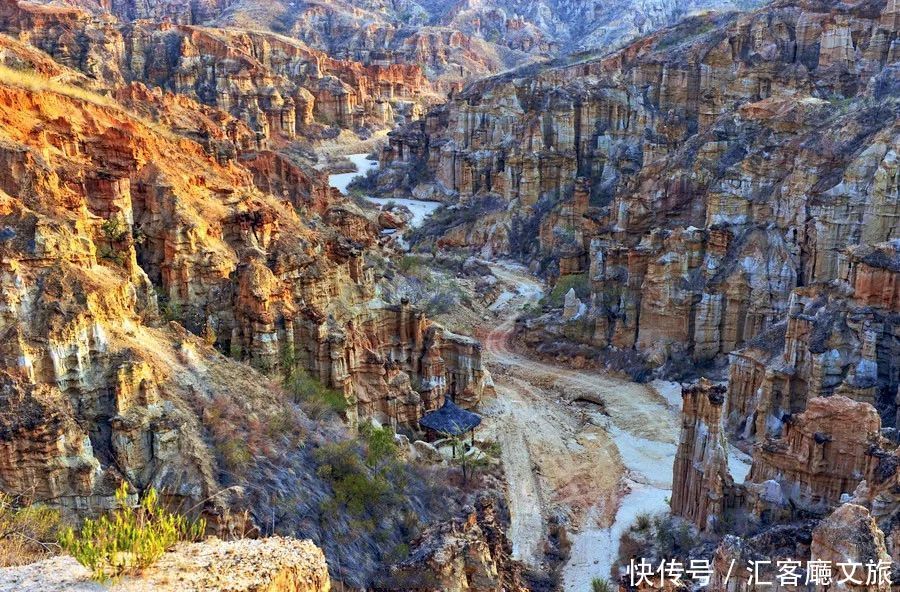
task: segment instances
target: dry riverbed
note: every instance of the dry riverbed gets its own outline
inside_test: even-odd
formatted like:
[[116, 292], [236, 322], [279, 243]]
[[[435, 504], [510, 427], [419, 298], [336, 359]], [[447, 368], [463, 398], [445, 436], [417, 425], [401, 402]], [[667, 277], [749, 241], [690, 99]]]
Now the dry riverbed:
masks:
[[494, 438], [501, 444], [509, 491], [511, 515], [510, 536], [516, 558], [540, 568], [551, 516], [565, 515], [569, 525], [570, 555], [561, 573], [565, 591], [588, 591], [593, 578], [607, 578], [618, 554], [619, 537], [639, 513], [665, 511], [671, 490], [671, 472], [677, 445], [679, 401], [675, 397], [677, 385], [658, 382], [646, 386], [598, 372], [574, 370], [541, 362], [521, 353], [511, 344], [514, 320], [524, 306], [541, 298], [541, 284], [515, 265], [492, 266], [496, 275], [507, 284], [512, 296], [488, 315], [480, 330], [486, 361], [495, 379], [497, 396], [482, 403], [486, 421], [481, 437]]
[[[537, 302], [543, 294], [543, 285], [515, 263], [488, 263], [504, 289], [494, 302], [477, 305], [474, 309], [461, 307], [437, 319], [452, 330], [476, 334], [484, 345], [484, 359], [494, 378], [497, 395], [483, 401], [480, 411], [485, 417], [478, 438], [499, 442], [506, 476], [511, 519], [510, 534], [514, 557], [537, 569], [545, 568], [545, 549], [553, 520], [562, 518], [571, 547], [561, 575], [564, 591], [589, 591], [593, 578], [608, 578], [618, 554], [619, 538], [639, 513], [667, 511], [679, 428], [680, 390], [676, 384], [659, 382], [643, 385], [596, 371], [576, 370], [539, 361], [513, 347], [513, 324], [525, 306]], [[358, 168], [358, 172], [331, 176], [332, 185], [345, 192], [352, 178], [378, 165], [360, 153], [347, 156]], [[446, 280], [470, 289], [468, 280], [447, 276]], [[413, 223], [418, 226], [430, 212], [423, 210]]]

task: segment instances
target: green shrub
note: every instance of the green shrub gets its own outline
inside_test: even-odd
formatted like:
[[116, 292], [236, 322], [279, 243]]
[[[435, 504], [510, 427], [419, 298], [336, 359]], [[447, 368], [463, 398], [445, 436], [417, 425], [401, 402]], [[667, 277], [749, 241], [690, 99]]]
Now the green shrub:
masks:
[[371, 422], [366, 422], [360, 428], [360, 434], [363, 439], [366, 446], [366, 463], [371, 467], [375, 467], [385, 460], [396, 460], [397, 457], [398, 447], [394, 437], [394, 431], [389, 427], [376, 428]]
[[243, 473], [250, 464], [252, 460], [252, 456], [245, 440], [240, 437], [233, 437], [217, 444], [216, 448], [227, 468], [231, 472], [239, 475]]
[[591, 588], [592, 592], [611, 592], [612, 588], [608, 580], [604, 578], [593, 578], [591, 584]]
[[357, 443], [352, 440], [324, 445], [315, 451], [314, 457], [318, 465], [317, 474], [330, 483], [334, 492], [334, 499], [324, 505], [323, 510], [338, 513], [345, 509], [351, 514], [359, 517], [364, 515], [379, 516], [392, 505], [396, 495], [394, 486], [385, 472], [373, 471], [363, 462]]
[[55, 550], [60, 517], [57, 511], [39, 504], [19, 506], [15, 498], [0, 492], [0, 568], [28, 564]]
[[464, 486], [474, 476], [476, 472], [486, 467], [490, 464], [490, 458], [485, 451], [471, 448], [470, 444], [465, 435], [454, 436], [449, 434], [445, 436], [444, 445], [450, 445], [453, 452], [453, 456], [450, 463], [459, 467], [462, 473], [463, 481]]
[[179, 302], [168, 297], [162, 289], [157, 289], [156, 292], [157, 300], [161, 317], [165, 322], [180, 321], [182, 317], [182, 309]]
[[269, 436], [274, 439], [282, 438], [283, 436], [292, 434], [299, 429], [288, 410], [284, 409], [272, 414], [268, 419], [266, 423], [266, 430]]
[[92, 577], [98, 581], [117, 578], [126, 573], [143, 569], [151, 565], [179, 541], [199, 539], [204, 534], [206, 525], [204, 520], [190, 521], [184, 516], [170, 513], [160, 506], [157, 492], [152, 487], [135, 508], [128, 504], [128, 485], [124, 482], [115, 494], [119, 507], [111, 516], [104, 515], [97, 520], [87, 519], [79, 531], [69, 528], [61, 533], [59, 541], [63, 549], [92, 571]]
[[408, 274], [419, 268], [421, 263], [418, 256], [412, 255], [404, 255], [399, 260], [397, 264], [399, 270], [404, 274]]
[[295, 403], [299, 404], [311, 418], [318, 419], [331, 414], [342, 414], [348, 409], [348, 403], [343, 393], [335, 389], [328, 388], [320, 381], [310, 376], [302, 369], [290, 360], [283, 364], [284, 372], [284, 386], [292, 397]]
[[98, 248], [98, 256], [102, 259], [111, 261], [120, 266], [125, 264], [127, 250], [121, 246], [121, 242], [128, 236], [128, 229], [115, 218], [110, 218], [102, 223], [100, 227], [103, 235], [103, 241]]
[[577, 297], [583, 300], [590, 297], [590, 283], [587, 273], [565, 275], [560, 277], [549, 294], [544, 297], [541, 301], [542, 305], [548, 305], [554, 308], [562, 307], [564, 303], [564, 299], [569, 290], [574, 288]]
[[122, 225], [117, 218], [111, 218], [104, 221], [101, 225], [101, 230], [103, 233], [105, 239], [109, 242], [119, 242], [125, 239], [128, 231], [126, 227]]
[[637, 515], [633, 528], [633, 530], [640, 532], [645, 532], [649, 530], [651, 526], [651, 518], [650, 514], [645, 512]]

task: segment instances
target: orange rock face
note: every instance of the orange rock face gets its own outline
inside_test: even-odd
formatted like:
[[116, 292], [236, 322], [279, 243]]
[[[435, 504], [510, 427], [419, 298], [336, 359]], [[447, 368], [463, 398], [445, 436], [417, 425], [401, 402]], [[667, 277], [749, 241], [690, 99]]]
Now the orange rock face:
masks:
[[[291, 141], [315, 123], [351, 128], [362, 125], [390, 125], [411, 114], [431, 97], [431, 89], [418, 65], [369, 65], [333, 58], [300, 42], [272, 34], [232, 29], [212, 29], [188, 24], [174, 25], [167, 21], [140, 20], [127, 25], [108, 13], [56, 7], [6, 0], [0, 6], [0, 28], [43, 50], [64, 65], [111, 84], [138, 81], [192, 97], [202, 103], [226, 111], [249, 125], [260, 141]], [[187, 20], [168, 13], [176, 21]]]
[[734, 485], [728, 470], [727, 444], [723, 428], [722, 413], [725, 389], [703, 379], [697, 384], [682, 390], [682, 430], [673, 471], [674, 478], [671, 502], [672, 513], [685, 518], [703, 529], [725, 513], [726, 491]]
[[[390, 423], [413, 422], [451, 395], [467, 407], [478, 403], [486, 378], [477, 341], [449, 333], [407, 305], [370, 305], [379, 280], [367, 260], [377, 247], [378, 221], [327, 188], [326, 179], [286, 154], [265, 149], [247, 121], [191, 98], [132, 83], [110, 92], [18, 41], [4, 40], [6, 64], [35, 64], [34, 72], [0, 68], [0, 365], [0, 486], [5, 491], [53, 501], [76, 516], [105, 507], [120, 479], [128, 479], [139, 489], [154, 486], [191, 507], [206, 498], [213, 525], [225, 533], [237, 525], [229, 513], [239, 494], [217, 496], [232, 446], [252, 446], [256, 452], [284, 446], [267, 426], [302, 421], [277, 382], [226, 355], [245, 361], [274, 378], [290, 368], [302, 369], [346, 396], [348, 421], [377, 416]], [[28, 9], [31, 20], [45, 18], [44, 10]], [[223, 431], [224, 416], [235, 423], [231, 433]], [[80, 13], [63, 11], [77, 22]]]
[[875, 409], [869, 404], [856, 402], [841, 396], [812, 399], [804, 412], [792, 417], [787, 424], [783, 436], [757, 445], [751, 470], [748, 480], [757, 484], [772, 480], [779, 483], [786, 499], [805, 507], [837, 505], [842, 494], [851, 494], [862, 479], [872, 474], [879, 460], [870, 454], [872, 447], [879, 443], [881, 422]]

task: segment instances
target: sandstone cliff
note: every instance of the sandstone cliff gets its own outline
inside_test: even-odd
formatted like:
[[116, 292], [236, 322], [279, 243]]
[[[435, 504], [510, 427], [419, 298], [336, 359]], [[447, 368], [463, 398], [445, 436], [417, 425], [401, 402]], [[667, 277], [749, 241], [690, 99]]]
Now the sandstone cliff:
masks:
[[56, 7], [12, 0], [5, 0], [0, 7], [0, 30], [45, 51], [60, 63], [112, 85], [137, 81], [189, 96], [209, 106], [215, 106], [246, 122], [257, 135], [256, 141], [262, 148], [270, 138], [276, 142], [296, 139], [298, 132], [311, 137], [324, 133], [313, 124], [347, 128], [382, 127], [412, 118], [433, 96], [420, 67], [413, 64], [364, 64], [354, 61], [336, 59], [297, 40], [270, 33], [240, 29], [217, 29], [157, 20], [121, 21], [108, 12]]
[[[733, 351], [786, 318], [793, 288], [831, 282], [855, 282], [853, 249], [867, 249], [898, 238], [897, 174], [896, 3], [887, 0], [848, 8], [827, 2], [779, 3], [747, 15], [696, 17], [605, 57], [532, 72], [514, 72], [477, 82], [420, 121], [394, 133], [382, 156], [381, 190], [387, 193], [433, 194], [455, 205], [455, 216], [437, 221], [420, 234], [420, 244], [467, 248], [490, 254], [519, 256], [550, 276], [585, 274], [593, 287], [588, 316], [582, 320], [592, 345], [641, 350], [657, 366], [673, 359], [702, 363]], [[890, 312], [893, 307], [877, 297], [871, 302]]]
[[213, 531], [226, 536], [259, 531], [310, 537], [330, 556], [345, 559], [332, 572], [346, 584], [361, 587], [415, 531], [408, 517], [414, 507], [423, 524], [453, 514], [454, 504], [438, 503], [429, 480], [403, 467], [396, 478], [409, 481], [388, 500], [392, 506], [349, 544], [341, 538], [357, 517], [346, 511], [323, 520], [323, 508], [335, 503], [334, 484], [317, 471], [324, 462], [315, 451], [348, 440], [347, 431], [335, 422], [313, 423], [281, 386], [280, 375], [300, 371], [334, 389], [347, 405], [346, 418], [351, 426], [360, 418], [378, 417], [387, 423], [411, 423], [451, 395], [467, 407], [477, 403], [486, 379], [478, 342], [446, 331], [407, 304], [381, 302], [376, 262], [382, 260], [375, 217], [323, 187], [324, 178], [297, 164], [290, 153], [259, 149], [249, 124], [220, 109], [136, 83], [110, 88], [52, 60], [30, 45], [2, 36], [0, 76], [0, 489], [61, 508], [66, 516], [84, 516], [109, 507], [116, 484], [127, 479], [138, 492], [155, 486], [171, 505], [205, 514]]
[[443, 91], [458, 89], [462, 82], [528, 62], [574, 51], [607, 51], [639, 36], [673, 23], [686, 15], [710, 9], [731, 10], [747, 7], [748, 3], [717, 0], [658, 0], [642, 3], [623, 1], [608, 3], [602, 7], [584, 0], [554, 0], [538, 3], [497, 0], [476, 3], [457, 1], [439, 3], [417, 0], [404, 0], [397, 2], [290, 2], [286, 0], [164, 0], [153, 2], [82, 0], [67, 1], [94, 14], [111, 14], [123, 21], [164, 20], [180, 25], [199, 25], [260, 31], [268, 30], [300, 40], [328, 55], [372, 65], [406, 64], [423, 66], [429, 77]]
[[861, 481], [872, 474], [880, 459], [871, 453], [880, 443], [880, 420], [873, 407], [865, 403], [857, 403], [840, 396], [812, 399], [805, 411], [790, 419], [782, 436], [757, 445], [753, 455], [753, 464], [747, 481], [753, 483], [774, 482], [781, 491], [781, 505], [805, 508], [836, 506], [843, 496], [850, 496]]
[[[732, 578], [727, 576], [733, 560], [739, 566], [751, 561], [800, 560], [829, 561], [838, 575], [837, 563], [875, 564], [882, 560], [889, 567], [896, 557], [898, 499], [890, 492], [896, 483], [896, 443], [882, 437], [877, 411], [867, 402], [856, 402], [839, 395], [812, 399], [804, 412], [786, 418], [783, 434], [755, 445], [751, 470], [743, 483], [734, 483], [728, 471], [721, 410], [727, 396], [724, 388], [714, 389], [703, 382], [685, 391], [682, 439], [679, 445], [673, 478], [672, 513], [694, 523], [708, 537], [725, 534], [718, 542], [713, 559], [713, 587], [739, 591], [755, 589], [748, 574], [741, 570]], [[764, 566], [763, 579], [775, 580], [774, 563]], [[858, 589], [888, 589], [887, 584], [872, 581]], [[775, 582], [773, 590], [791, 589]], [[870, 568], [864, 567], [858, 571], [867, 573]]]
[[707, 528], [710, 523], [720, 518], [725, 513], [726, 491], [732, 487], [733, 481], [728, 471], [728, 454], [721, 416], [725, 389], [705, 380], [682, 391], [682, 429], [673, 471], [677, 478], [673, 480], [673, 490], [671, 500], [672, 513], [685, 518], [702, 528]]

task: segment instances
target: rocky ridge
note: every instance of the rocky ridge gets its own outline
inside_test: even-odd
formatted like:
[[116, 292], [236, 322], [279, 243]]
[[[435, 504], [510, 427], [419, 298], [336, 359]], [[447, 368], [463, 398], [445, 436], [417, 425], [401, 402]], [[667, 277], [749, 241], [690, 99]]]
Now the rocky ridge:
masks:
[[407, 303], [390, 304], [379, 299], [386, 256], [379, 245], [377, 216], [327, 188], [325, 177], [297, 163], [287, 152], [261, 148], [250, 125], [224, 110], [134, 82], [113, 86], [72, 69], [23, 41], [0, 35], [0, 366], [0, 487], [6, 493], [59, 507], [65, 516], [85, 516], [110, 508], [115, 487], [125, 479], [139, 492], [154, 486], [172, 506], [204, 514], [213, 532], [225, 537], [263, 532], [312, 538], [331, 559], [341, 553], [347, 563], [331, 568], [337, 581], [364, 587], [389, 560], [389, 553], [416, 532], [402, 508], [414, 507], [422, 524], [455, 514], [455, 504], [437, 500], [422, 467], [403, 467], [408, 484], [392, 498], [396, 509], [349, 543], [340, 541], [354, 517], [347, 512], [322, 520], [323, 509], [335, 495], [332, 483], [320, 474], [319, 448], [353, 445], [345, 428], [332, 420], [310, 420], [281, 382], [283, 375], [303, 375], [338, 394], [351, 429], [362, 419], [377, 418], [391, 424], [411, 423], [453, 395], [461, 405], [474, 405], [489, 382], [476, 340], [445, 331]]
[[247, 0], [212, 0], [200, 2], [169, 0], [147, 3], [128, 1], [106, 3], [95, 0], [70, 0], [66, 2], [95, 14], [111, 14], [124, 22], [165, 20], [176, 24], [275, 32], [299, 40], [334, 57], [374, 65], [422, 65], [431, 81], [444, 91], [458, 90], [465, 81], [527, 63], [577, 51], [606, 51], [699, 11], [740, 9], [752, 3], [701, 0], [659, 1], [648, 3], [619, 2], [602, 6], [582, 0], [552, 0], [538, 3], [506, 0], [473, 3], [460, 1], [425, 2], [414, 0], [395, 2], [374, 1], [302, 2]]
[[[841, 7], [826, 3], [781, 3], [742, 16], [693, 18], [603, 58], [545, 70], [533, 75], [512, 73], [478, 82], [421, 121], [393, 133], [383, 156], [379, 186], [387, 195], [406, 192], [445, 200], [452, 207], [420, 234], [420, 244], [471, 249], [486, 255], [512, 255], [525, 259], [551, 277], [578, 276], [590, 285], [589, 313], [581, 320], [586, 341], [600, 348], [637, 349], [657, 366], [674, 359], [701, 364], [730, 353], [787, 318], [793, 288], [853, 279], [855, 249], [891, 249], [887, 241], [897, 239], [896, 94], [896, 6], [892, 1]], [[843, 55], [833, 45], [844, 43]]]
[[[374, 181], [384, 194], [428, 196], [448, 204], [415, 237], [418, 248], [456, 248], [491, 256], [517, 256], [561, 286], [566, 294], [518, 324], [523, 340], [555, 355], [546, 343], [578, 341], [577, 362], [644, 366], [674, 377], [708, 372], [722, 378], [721, 386], [706, 380], [684, 390], [681, 439], [674, 468], [672, 512], [719, 544], [714, 562], [727, 568], [731, 558], [897, 557], [895, 521], [896, 426], [900, 256], [898, 140], [898, 5], [888, 2], [778, 2], [744, 15], [694, 17], [604, 57], [498, 76], [474, 83], [419, 121], [392, 133], [382, 156], [383, 173]], [[728, 467], [733, 443], [753, 453], [747, 481], [737, 483]], [[852, 544], [833, 535], [842, 528], [860, 531]], [[556, 358], [563, 363], [577, 358], [564, 352]], [[728, 589], [752, 589], [739, 581]]]
[[468, 507], [463, 518], [427, 529], [414, 543], [413, 551], [407, 559], [392, 567], [388, 580], [391, 590], [400, 589], [410, 592], [486, 592], [493, 591], [524, 592], [528, 590], [521, 576], [522, 566], [511, 559], [511, 546], [498, 519], [495, 501], [488, 497], [482, 497], [477, 500], [475, 507]]
[[398, 64], [364, 64], [354, 61], [336, 59], [295, 39], [260, 31], [203, 27], [160, 20], [121, 21], [111, 13], [6, 0], [0, 8], [0, 29], [44, 51], [60, 63], [113, 86], [136, 81], [188, 96], [229, 113], [247, 123], [256, 134], [257, 148], [296, 139], [298, 134], [311, 138], [322, 135], [329, 125], [349, 129], [380, 128], [416, 117], [423, 105], [436, 99], [419, 66]]

